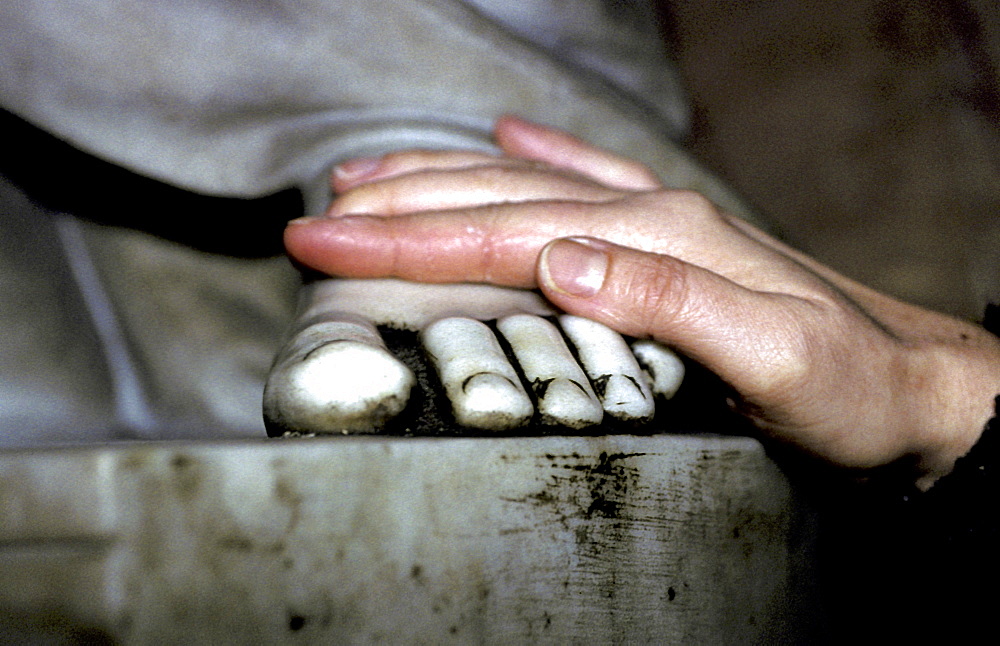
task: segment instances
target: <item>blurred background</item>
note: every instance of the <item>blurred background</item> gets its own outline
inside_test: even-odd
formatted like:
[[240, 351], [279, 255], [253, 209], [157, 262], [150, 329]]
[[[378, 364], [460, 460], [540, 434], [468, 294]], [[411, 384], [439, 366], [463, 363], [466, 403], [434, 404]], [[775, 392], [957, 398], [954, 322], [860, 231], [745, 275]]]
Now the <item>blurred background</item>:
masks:
[[801, 1], [661, 0], [664, 33], [677, 58], [693, 107], [693, 129], [689, 144], [702, 161], [732, 183], [797, 247], [854, 279], [917, 304], [978, 320], [987, 299], [1000, 300], [1000, 19], [1000, 5], [993, 0], [841, 0], [837, 2]]

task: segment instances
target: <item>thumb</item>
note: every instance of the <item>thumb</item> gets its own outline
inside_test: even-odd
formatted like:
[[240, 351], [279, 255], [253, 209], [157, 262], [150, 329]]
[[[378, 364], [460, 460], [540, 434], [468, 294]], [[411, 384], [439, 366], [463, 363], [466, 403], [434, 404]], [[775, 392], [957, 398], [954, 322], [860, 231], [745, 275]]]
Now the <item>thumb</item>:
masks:
[[753, 291], [710, 271], [670, 256], [649, 253], [590, 238], [565, 238], [552, 241], [540, 253], [537, 268], [537, 281], [547, 298], [564, 311], [600, 322], [628, 336], [657, 339], [695, 360], [741, 391], [766, 392], [793, 363], [787, 351], [797, 347], [791, 334], [795, 327], [781, 323], [791, 319], [784, 296]]

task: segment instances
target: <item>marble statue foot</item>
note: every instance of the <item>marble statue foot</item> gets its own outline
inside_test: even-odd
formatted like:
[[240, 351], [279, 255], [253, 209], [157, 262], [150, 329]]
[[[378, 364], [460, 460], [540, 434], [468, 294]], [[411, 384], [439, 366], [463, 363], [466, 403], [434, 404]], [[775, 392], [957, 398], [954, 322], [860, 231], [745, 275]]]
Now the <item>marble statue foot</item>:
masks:
[[457, 431], [504, 432], [535, 425], [556, 429], [579, 430], [594, 427], [609, 419], [639, 425], [652, 419], [657, 398], [671, 398], [683, 380], [684, 366], [671, 350], [652, 341], [640, 340], [629, 346], [622, 336], [597, 322], [559, 313], [534, 292], [479, 285], [424, 285], [395, 280], [325, 280], [307, 285], [292, 335], [277, 356], [264, 392], [264, 418], [270, 435], [374, 433], [392, 425], [407, 410], [418, 381], [412, 369], [388, 348], [380, 330], [410, 330], [435, 374], [435, 381]]

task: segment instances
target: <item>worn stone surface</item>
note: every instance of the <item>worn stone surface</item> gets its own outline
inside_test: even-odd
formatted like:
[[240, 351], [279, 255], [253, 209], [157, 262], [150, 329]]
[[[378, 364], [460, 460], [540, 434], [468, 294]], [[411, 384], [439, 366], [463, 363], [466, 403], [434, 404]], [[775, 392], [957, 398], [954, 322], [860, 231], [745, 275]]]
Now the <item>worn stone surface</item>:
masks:
[[0, 638], [40, 617], [67, 632], [127, 643], [455, 643], [602, 642], [747, 643], [804, 638], [814, 627], [816, 600], [811, 595], [812, 520], [756, 441], [735, 437], [660, 435], [632, 436], [508, 438], [338, 438], [214, 444], [145, 444], [77, 450], [2, 453], [0, 462]]

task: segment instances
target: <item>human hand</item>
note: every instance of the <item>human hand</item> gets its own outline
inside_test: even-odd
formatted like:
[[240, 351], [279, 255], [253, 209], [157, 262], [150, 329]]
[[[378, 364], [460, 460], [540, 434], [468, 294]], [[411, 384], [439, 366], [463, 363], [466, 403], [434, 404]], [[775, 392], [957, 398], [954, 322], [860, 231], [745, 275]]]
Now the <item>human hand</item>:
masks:
[[720, 212], [697, 193], [664, 189], [649, 170], [634, 162], [593, 148], [570, 136], [508, 117], [497, 123], [497, 141], [508, 156], [494, 157], [477, 153], [415, 151], [341, 165], [331, 181], [339, 196], [325, 217], [300, 220], [287, 229], [285, 241], [290, 254], [304, 264], [332, 275], [356, 277], [391, 276], [425, 282], [470, 281], [539, 289], [563, 311], [602, 322], [626, 335], [655, 338], [712, 370], [738, 393], [731, 405], [753, 421], [765, 436], [789, 443], [849, 469], [871, 469], [911, 455], [917, 462], [916, 482], [925, 487], [950, 470], [955, 459], [971, 448], [992, 411], [992, 398], [1000, 389], [1000, 342], [979, 327], [893, 300], [843, 277], [745, 223]]

